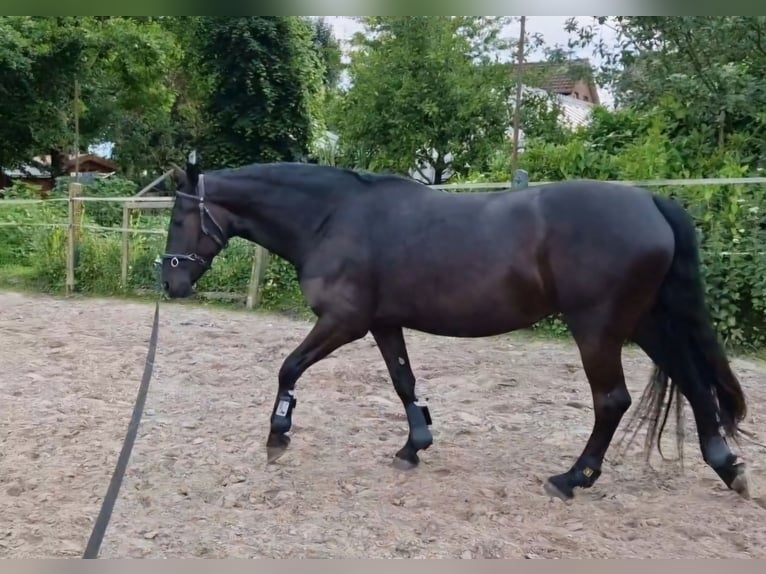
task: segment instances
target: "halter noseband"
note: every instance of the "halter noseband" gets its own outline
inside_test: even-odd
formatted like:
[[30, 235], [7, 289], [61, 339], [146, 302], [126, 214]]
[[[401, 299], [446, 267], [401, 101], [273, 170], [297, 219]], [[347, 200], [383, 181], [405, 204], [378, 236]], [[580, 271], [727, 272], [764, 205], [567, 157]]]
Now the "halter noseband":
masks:
[[[205, 202], [204, 174], [200, 174], [197, 186], [198, 196], [176, 191], [176, 196], [191, 199], [198, 201], [199, 206], [200, 222], [202, 233], [214, 240], [224, 250], [228, 244], [225, 233], [220, 225], [209, 211]], [[195, 262], [206, 268], [210, 264], [203, 258], [194, 252], [187, 254], [164, 253], [163, 259], [170, 259], [170, 266], [174, 268], [178, 266], [181, 260], [186, 260]], [[211, 233], [205, 223], [205, 215], [211, 221], [218, 233]]]

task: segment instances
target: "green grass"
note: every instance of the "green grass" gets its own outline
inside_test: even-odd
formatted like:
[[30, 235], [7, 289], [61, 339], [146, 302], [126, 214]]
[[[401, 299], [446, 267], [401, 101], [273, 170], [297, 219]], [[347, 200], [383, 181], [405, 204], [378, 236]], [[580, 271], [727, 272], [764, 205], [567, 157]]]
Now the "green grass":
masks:
[[[43, 293], [54, 296], [64, 295], [63, 287], [60, 291], [52, 291], [43, 287], [38, 279], [34, 268], [22, 265], [12, 264], [0, 265], [0, 289], [29, 293]], [[297, 302], [288, 295], [283, 297], [273, 297], [268, 305], [262, 305], [252, 311], [265, 314], [275, 313], [299, 320], [313, 319], [313, 313], [305, 306]], [[204, 292], [200, 292], [195, 298], [177, 303], [181, 304], [233, 311], [247, 311], [244, 302], [211, 298], [206, 296]], [[118, 293], [94, 293], [82, 292], [75, 287], [75, 295], [82, 297], [101, 297], [118, 301], [132, 301], [153, 302], [157, 295], [153, 293], [129, 291]], [[177, 302], [165, 299], [164, 304], [173, 304]]]
[[35, 289], [35, 270], [26, 266], [14, 264], [8, 264], [0, 267], [0, 287], [10, 289], [28, 291]]

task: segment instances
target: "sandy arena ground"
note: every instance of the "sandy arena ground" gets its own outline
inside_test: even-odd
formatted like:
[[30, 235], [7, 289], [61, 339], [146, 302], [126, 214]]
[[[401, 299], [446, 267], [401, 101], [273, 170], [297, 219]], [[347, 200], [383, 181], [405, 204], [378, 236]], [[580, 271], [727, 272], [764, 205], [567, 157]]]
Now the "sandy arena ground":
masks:
[[[568, 504], [545, 496], [540, 482], [550, 474], [566, 470], [585, 444], [593, 422], [590, 395], [574, 344], [535, 341], [521, 335], [481, 340], [462, 340], [406, 334], [421, 394], [429, 398], [436, 442], [413, 472], [392, 469], [391, 458], [406, 438], [406, 419], [371, 336], [346, 347], [313, 367], [299, 382], [292, 448], [276, 465], [266, 467], [264, 445], [280, 362], [308, 331], [310, 324], [277, 317], [165, 303], [163, 307], [155, 372], [130, 465], [102, 548], [102, 557], [542, 557], [766, 557], [766, 510], [760, 506], [766, 479], [766, 450], [744, 441], [739, 451], [750, 467], [754, 500], [746, 501], [726, 489], [701, 461], [693, 431], [687, 434], [685, 473], [680, 476], [676, 462], [653, 458], [654, 471], [646, 468], [637, 447], [621, 463], [608, 462], [598, 484]], [[0, 310], [0, 558], [75, 557], [81, 555], [119, 453], [142, 372], [151, 325], [153, 305], [99, 300], [71, 300], [1, 293]], [[750, 400], [748, 427], [766, 443], [766, 366], [738, 359], [734, 362]], [[625, 368], [635, 404], [651, 370], [648, 360], [637, 351], [625, 350]], [[666, 437], [666, 453], [675, 457], [673, 428]]]

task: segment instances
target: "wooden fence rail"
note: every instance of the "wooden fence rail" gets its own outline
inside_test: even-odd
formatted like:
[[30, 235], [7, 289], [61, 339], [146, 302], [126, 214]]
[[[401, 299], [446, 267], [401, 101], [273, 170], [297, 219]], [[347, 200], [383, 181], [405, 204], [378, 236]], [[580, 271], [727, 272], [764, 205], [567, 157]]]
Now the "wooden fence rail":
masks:
[[[11, 222], [0, 222], [0, 227], [17, 227], [30, 226], [67, 228], [67, 246], [66, 293], [73, 293], [76, 283], [75, 271], [79, 241], [83, 229], [122, 233], [121, 266], [121, 287], [126, 288], [128, 279], [130, 234], [167, 235], [167, 229], [148, 229], [132, 228], [130, 224], [132, 210], [158, 210], [171, 209], [175, 198], [147, 196], [142, 194], [172, 172], [168, 171], [135, 195], [126, 197], [104, 197], [82, 196], [82, 184], [70, 183], [68, 197], [41, 199], [0, 199], [0, 208], [66, 202], [68, 207], [67, 223], [39, 223], [23, 224]], [[744, 177], [740, 178], [672, 179], [621, 181], [612, 181], [612, 183], [649, 187], [731, 185], [766, 185], [766, 177]], [[266, 249], [256, 245], [254, 250], [253, 261], [246, 295], [234, 295], [228, 296], [245, 300], [246, 308], [252, 309], [260, 304], [262, 286], [270, 255]], [[454, 183], [428, 186], [448, 192], [454, 192], [462, 190], [488, 190], [515, 189], [538, 186], [548, 182], [543, 181], [529, 182], [524, 171], [520, 169], [513, 181], [477, 183]], [[123, 214], [121, 227], [108, 227], [83, 223], [83, 213], [88, 203], [122, 203]], [[751, 253], [731, 251], [720, 253], [725, 256], [747, 255]], [[760, 251], [758, 255], [766, 254]]]

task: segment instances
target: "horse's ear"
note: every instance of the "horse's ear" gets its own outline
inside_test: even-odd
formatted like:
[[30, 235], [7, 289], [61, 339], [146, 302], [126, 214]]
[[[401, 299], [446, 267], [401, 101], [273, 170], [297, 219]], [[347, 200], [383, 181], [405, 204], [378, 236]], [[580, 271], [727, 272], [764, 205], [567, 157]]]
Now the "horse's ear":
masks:
[[199, 176], [201, 171], [197, 162], [197, 154], [196, 150], [192, 150], [189, 155], [186, 168], [187, 181], [191, 186], [196, 188]]
[[192, 189], [196, 188], [199, 177], [201, 171], [197, 165], [193, 164], [188, 164], [185, 171], [188, 184], [190, 185]]

